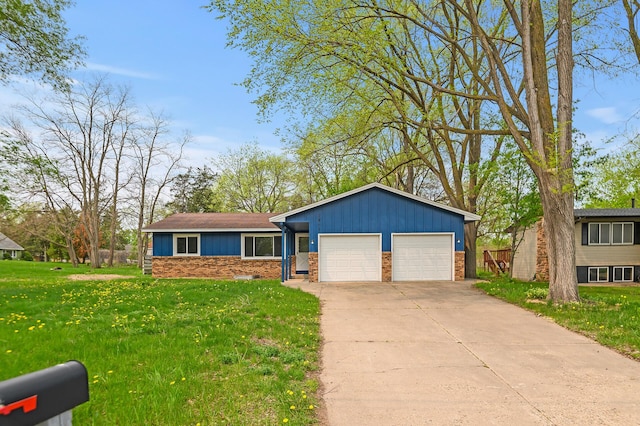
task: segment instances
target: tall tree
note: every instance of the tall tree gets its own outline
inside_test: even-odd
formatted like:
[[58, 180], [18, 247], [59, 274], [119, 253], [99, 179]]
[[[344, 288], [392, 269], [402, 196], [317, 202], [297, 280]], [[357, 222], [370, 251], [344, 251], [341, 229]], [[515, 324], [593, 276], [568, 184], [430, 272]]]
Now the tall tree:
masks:
[[214, 192], [214, 188], [218, 175], [206, 165], [202, 167], [189, 167], [186, 171], [175, 176], [171, 183], [171, 194], [173, 198], [166, 206], [169, 211], [173, 213], [195, 213], [214, 212], [220, 210]]
[[220, 174], [215, 186], [214, 191], [220, 203], [221, 211], [236, 212], [280, 212], [288, 210], [290, 207], [288, 199], [292, 190], [291, 183], [292, 162], [285, 156], [262, 151], [256, 144], [246, 144], [236, 150], [230, 150], [216, 161]]
[[39, 136], [31, 136], [17, 119], [12, 121], [15, 138], [12, 146], [15, 152], [17, 165], [32, 169], [37, 168], [39, 172], [31, 188], [34, 193], [45, 198], [50, 209], [59, 212], [77, 212], [86, 232], [89, 245], [89, 257], [93, 268], [100, 268], [99, 252], [101, 220], [114, 195], [109, 189], [114, 177], [110, 169], [120, 158], [113, 158], [114, 147], [123, 141], [130, 117], [126, 112], [131, 108], [128, 89], [112, 86], [101, 76], [91, 83], [78, 86], [71, 91], [55, 93], [49, 101], [54, 108], [38, 99], [29, 99], [29, 104], [17, 108], [38, 132]]
[[84, 55], [84, 51], [81, 45], [82, 39], [78, 37], [70, 38], [62, 12], [74, 3], [68, 0], [4, 0], [0, 5], [0, 83], [7, 83], [12, 75], [38, 76], [42, 80], [56, 87], [68, 87], [68, 82], [65, 73], [81, 64]]
[[138, 267], [142, 268], [148, 244], [148, 234], [142, 231], [144, 227], [157, 219], [157, 209], [163, 197], [167, 195], [168, 189], [176, 174], [180, 170], [184, 146], [190, 142], [191, 136], [186, 134], [176, 142], [168, 139], [169, 130], [166, 118], [150, 111], [148, 119], [145, 124], [140, 126], [140, 130], [132, 145], [132, 183], [129, 188], [134, 212]]

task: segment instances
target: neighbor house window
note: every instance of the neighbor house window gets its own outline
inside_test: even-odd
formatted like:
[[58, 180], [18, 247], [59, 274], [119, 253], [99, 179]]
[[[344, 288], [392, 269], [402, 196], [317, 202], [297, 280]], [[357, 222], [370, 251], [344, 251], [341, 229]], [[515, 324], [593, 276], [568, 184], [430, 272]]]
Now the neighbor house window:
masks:
[[589, 282], [609, 282], [609, 267], [589, 267], [588, 271], [589, 275]]
[[280, 234], [265, 234], [261, 235], [243, 235], [243, 258], [280, 258], [282, 249], [282, 238]]
[[199, 255], [199, 234], [175, 234], [174, 237], [174, 255], [181, 256], [195, 256]]
[[633, 244], [633, 223], [612, 223], [612, 244]]
[[613, 281], [633, 281], [633, 272], [634, 268], [632, 267], [625, 266], [623, 267], [614, 267], [613, 270]]
[[613, 223], [589, 223], [589, 245], [628, 245], [633, 244], [633, 222], [615, 222]]

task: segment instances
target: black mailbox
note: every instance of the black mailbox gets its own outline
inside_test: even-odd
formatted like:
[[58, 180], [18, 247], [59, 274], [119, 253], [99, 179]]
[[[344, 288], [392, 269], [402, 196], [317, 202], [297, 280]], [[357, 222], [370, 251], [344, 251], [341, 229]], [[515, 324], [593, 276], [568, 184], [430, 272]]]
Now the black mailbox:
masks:
[[88, 374], [84, 365], [77, 361], [70, 361], [55, 366], [0, 382], [0, 425], [35, 425], [65, 412], [89, 400]]

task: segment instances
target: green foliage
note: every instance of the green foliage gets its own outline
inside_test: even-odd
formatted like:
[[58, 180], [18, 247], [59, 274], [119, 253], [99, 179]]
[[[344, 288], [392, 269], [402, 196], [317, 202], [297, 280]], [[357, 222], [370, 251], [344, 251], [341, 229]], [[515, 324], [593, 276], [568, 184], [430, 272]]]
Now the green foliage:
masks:
[[33, 261], [34, 259], [30, 252], [25, 250], [25, 251], [22, 252], [21, 260], [26, 261]]
[[482, 233], [497, 247], [507, 245], [513, 248], [517, 246], [522, 231], [529, 227], [542, 217], [542, 207], [536, 177], [528, 166], [524, 156], [511, 139], [507, 139], [503, 144], [500, 156], [495, 161], [484, 165], [489, 169], [484, 171], [489, 177], [486, 184], [486, 189], [481, 198], [483, 209], [481, 213], [483, 217]]
[[581, 302], [565, 303], [554, 303], [548, 300], [540, 304], [540, 299], [545, 299], [548, 288], [548, 283], [538, 283], [524, 282], [503, 277], [494, 278], [485, 282], [481, 282], [476, 285], [489, 294], [497, 297], [550, 318], [559, 324], [589, 337], [628, 356], [640, 359], [640, 287], [634, 286], [617, 287], [609, 286], [597, 287], [580, 286]]
[[255, 144], [246, 144], [235, 150], [229, 150], [226, 155], [221, 156], [216, 163], [221, 171], [213, 189], [216, 202], [221, 211], [234, 212], [281, 212], [289, 209], [289, 197], [292, 193], [293, 171], [293, 163], [284, 155], [274, 154], [261, 149]]
[[589, 177], [588, 190], [584, 192], [582, 199], [584, 206], [588, 208], [631, 208], [631, 199], [634, 198], [640, 202], [640, 136], [636, 135], [620, 148], [607, 155], [600, 157], [594, 163]]
[[[72, 359], [83, 361], [89, 372], [90, 401], [74, 409], [74, 421], [80, 424], [105, 425], [123, 424], [132, 425], [167, 424], [179, 425], [212, 424], [281, 424], [285, 418], [292, 424], [316, 424], [317, 381], [313, 378], [318, 368], [319, 334], [319, 301], [312, 295], [285, 287], [274, 281], [159, 280], [143, 275], [136, 268], [104, 268], [99, 274], [121, 274], [122, 278], [110, 281], [90, 280], [96, 272], [84, 267], [74, 269], [65, 264], [12, 262], [1, 265], [0, 293], [0, 341], [4, 342], [0, 351], [0, 381]], [[68, 275], [84, 271], [89, 281], [72, 281]]]
[[525, 294], [528, 299], [533, 299], [544, 300], [548, 298], [548, 288], [533, 287], [529, 289], [528, 289]]
[[3, 1], [0, 10], [0, 82], [6, 83], [12, 75], [38, 76], [44, 81], [60, 88], [67, 87], [68, 83], [65, 73], [81, 64], [84, 53], [81, 43], [81, 37], [69, 38], [65, 22], [62, 16], [63, 10], [74, 4], [68, 0], [40, 0], [36, 1], [18, 0]]
[[190, 166], [187, 171], [178, 175], [173, 179], [171, 187], [171, 194], [173, 198], [166, 206], [169, 212], [174, 213], [199, 213], [219, 211], [220, 207], [216, 198], [214, 187], [219, 176], [207, 166], [194, 168]]

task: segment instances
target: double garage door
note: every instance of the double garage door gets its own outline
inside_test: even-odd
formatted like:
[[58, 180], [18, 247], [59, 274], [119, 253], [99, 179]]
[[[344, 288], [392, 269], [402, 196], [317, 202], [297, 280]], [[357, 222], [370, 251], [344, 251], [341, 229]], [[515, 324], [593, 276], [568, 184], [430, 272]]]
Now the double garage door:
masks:
[[[319, 269], [319, 281], [323, 282], [334, 281], [382, 281], [382, 246], [380, 234], [358, 234], [346, 235], [320, 234], [319, 239], [319, 253], [318, 257]], [[398, 281], [453, 280], [453, 234], [392, 234], [392, 280]]]

